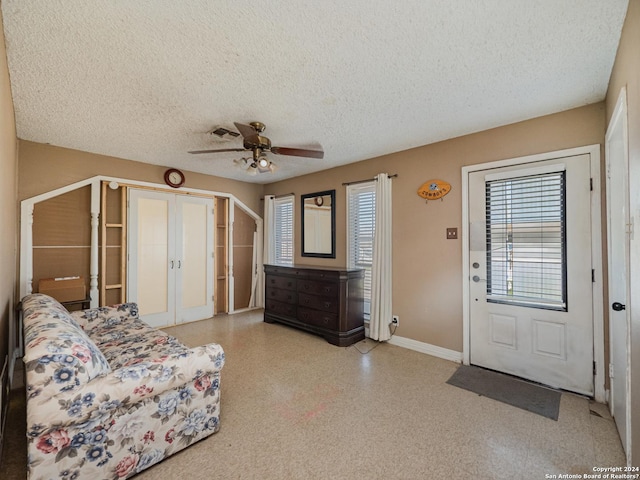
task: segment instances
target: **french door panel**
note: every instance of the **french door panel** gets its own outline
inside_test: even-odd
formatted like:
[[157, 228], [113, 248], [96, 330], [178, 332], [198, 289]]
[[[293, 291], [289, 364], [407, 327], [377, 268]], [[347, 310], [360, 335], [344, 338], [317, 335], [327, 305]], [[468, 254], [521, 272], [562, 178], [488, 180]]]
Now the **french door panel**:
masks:
[[173, 258], [175, 247], [175, 210], [172, 196], [154, 192], [130, 189], [129, 263], [129, 290], [128, 299], [138, 304], [140, 317], [146, 322], [155, 327], [163, 327], [174, 323], [175, 313], [175, 276], [173, 272], [175, 265]]
[[130, 193], [129, 284], [129, 299], [138, 303], [141, 318], [152, 326], [160, 327], [211, 317], [213, 312], [212, 294], [213, 290], [213, 201], [209, 199], [131, 189]]
[[213, 199], [177, 196], [177, 223], [179, 231], [176, 241], [177, 252], [181, 252], [180, 256], [177, 261], [176, 282], [179, 287], [176, 291], [177, 316], [175, 321], [179, 323], [207, 318], [211, 316], [213, 311], [213, 227], [212, 223]]
[[[564, 389], [588, 395], [593, 395], [593, 342], [590, 211], [590, 162], [588, 154], [572, 157], [469, 173], [469, 190], [470, 248], [469, 254], [470, 330], [470, 363]], [[515, 271], [516, 248], [524, 263], [537, 261], [538, 255], [546, 262], [546, 226], [534, 234], [532, 229], [527, 230], [527, 220], [520, 220], [520, 233], [505, 233], [504, 259], [506, 267], [513, 267], [502, 298], [488, 291], [487, 280], [491, 284], [497, 274], [491, 270], [487, 248], [497, 248], [490, 243], [487, 209], [487, 182], [500, 177], [507, 181], [555, 172], [565, 172], [565, 233], [566, 288], [563, 301], [542, 300], [535, 306], [512, 296], [520, 288], [537, 288], [544, 292], [558, 283], [558, 267], [551, 262], [538, 268], [538, 280], [533, 280]], [[526, 246], [516, 244], [512, 239], [517, 235], [527, 235]], [[515, 284], [519, 279], [525, 286]], [[525, 192], [523, 203], [528, 201]]]

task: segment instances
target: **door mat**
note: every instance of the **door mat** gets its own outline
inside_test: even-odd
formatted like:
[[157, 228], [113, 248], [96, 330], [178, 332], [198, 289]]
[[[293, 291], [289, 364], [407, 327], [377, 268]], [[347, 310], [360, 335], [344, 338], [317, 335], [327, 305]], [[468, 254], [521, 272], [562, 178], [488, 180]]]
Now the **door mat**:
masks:
[[478, 394], [543, 416], [557, 421], [559, 412], [561, 392], [507, 375], [477, 367], [462, 365], [456, 371], [447, 381], [448, 384], [459, 387]]

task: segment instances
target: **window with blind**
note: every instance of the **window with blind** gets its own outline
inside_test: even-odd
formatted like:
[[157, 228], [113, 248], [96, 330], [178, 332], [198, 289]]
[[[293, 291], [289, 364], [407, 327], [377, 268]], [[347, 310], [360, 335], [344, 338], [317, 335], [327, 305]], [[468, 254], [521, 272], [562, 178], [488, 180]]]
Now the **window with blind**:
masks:
[[492, 302], [566, 311], [567, 307], [566, 266], [565, 171], [514, 178], [486, 181], [487, 295], [487, 301]]
[[275, 224], [274, 228], [275, 232], [275, 263], [279, 265], [292, 265], [294, 254], [293, 222], [294, 208], [294, 196], [287, 196], [275, 199]]
[[364, 310], [367, 317], [370, 313], [372, 277], [373, 245], [375, 230], [375, 181], [354, 185], [347, 186], [347, 210], [348, 230], [347, 234], [348, 264], [349, 268], [360, 268], [365, 270], [364, 289]]

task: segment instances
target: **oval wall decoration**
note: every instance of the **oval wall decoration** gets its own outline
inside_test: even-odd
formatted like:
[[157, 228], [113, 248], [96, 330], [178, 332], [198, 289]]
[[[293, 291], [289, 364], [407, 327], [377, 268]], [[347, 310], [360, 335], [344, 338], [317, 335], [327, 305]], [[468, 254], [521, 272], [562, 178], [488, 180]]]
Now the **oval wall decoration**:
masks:
[[448, 183], [442, 180], [433, 179], [426, 182], [418, 189], [418, 195], [423, 198], [427, 200], [433, 200], [440, 199], [450, 192], [452, 186]]

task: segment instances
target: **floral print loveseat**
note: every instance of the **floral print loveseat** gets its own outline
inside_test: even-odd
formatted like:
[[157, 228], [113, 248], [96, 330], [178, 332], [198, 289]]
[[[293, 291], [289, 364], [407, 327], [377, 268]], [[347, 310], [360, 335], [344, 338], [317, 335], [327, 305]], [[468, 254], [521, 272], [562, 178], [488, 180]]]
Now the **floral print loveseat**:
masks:
[[130, 477], [197, 441], [218, 431], [220, 407], [220, 372], [224, 362], [224, 350], [217, 344], [188, 348], [172, 337], [147, 325], [138, 318], [137, 305], [133, 303], [93, 309], [70, 313], [54, 299], [42, 294], [31, 294], [22, 299], [27, 396], [28, 471], [30, 479], [122, 479]]

